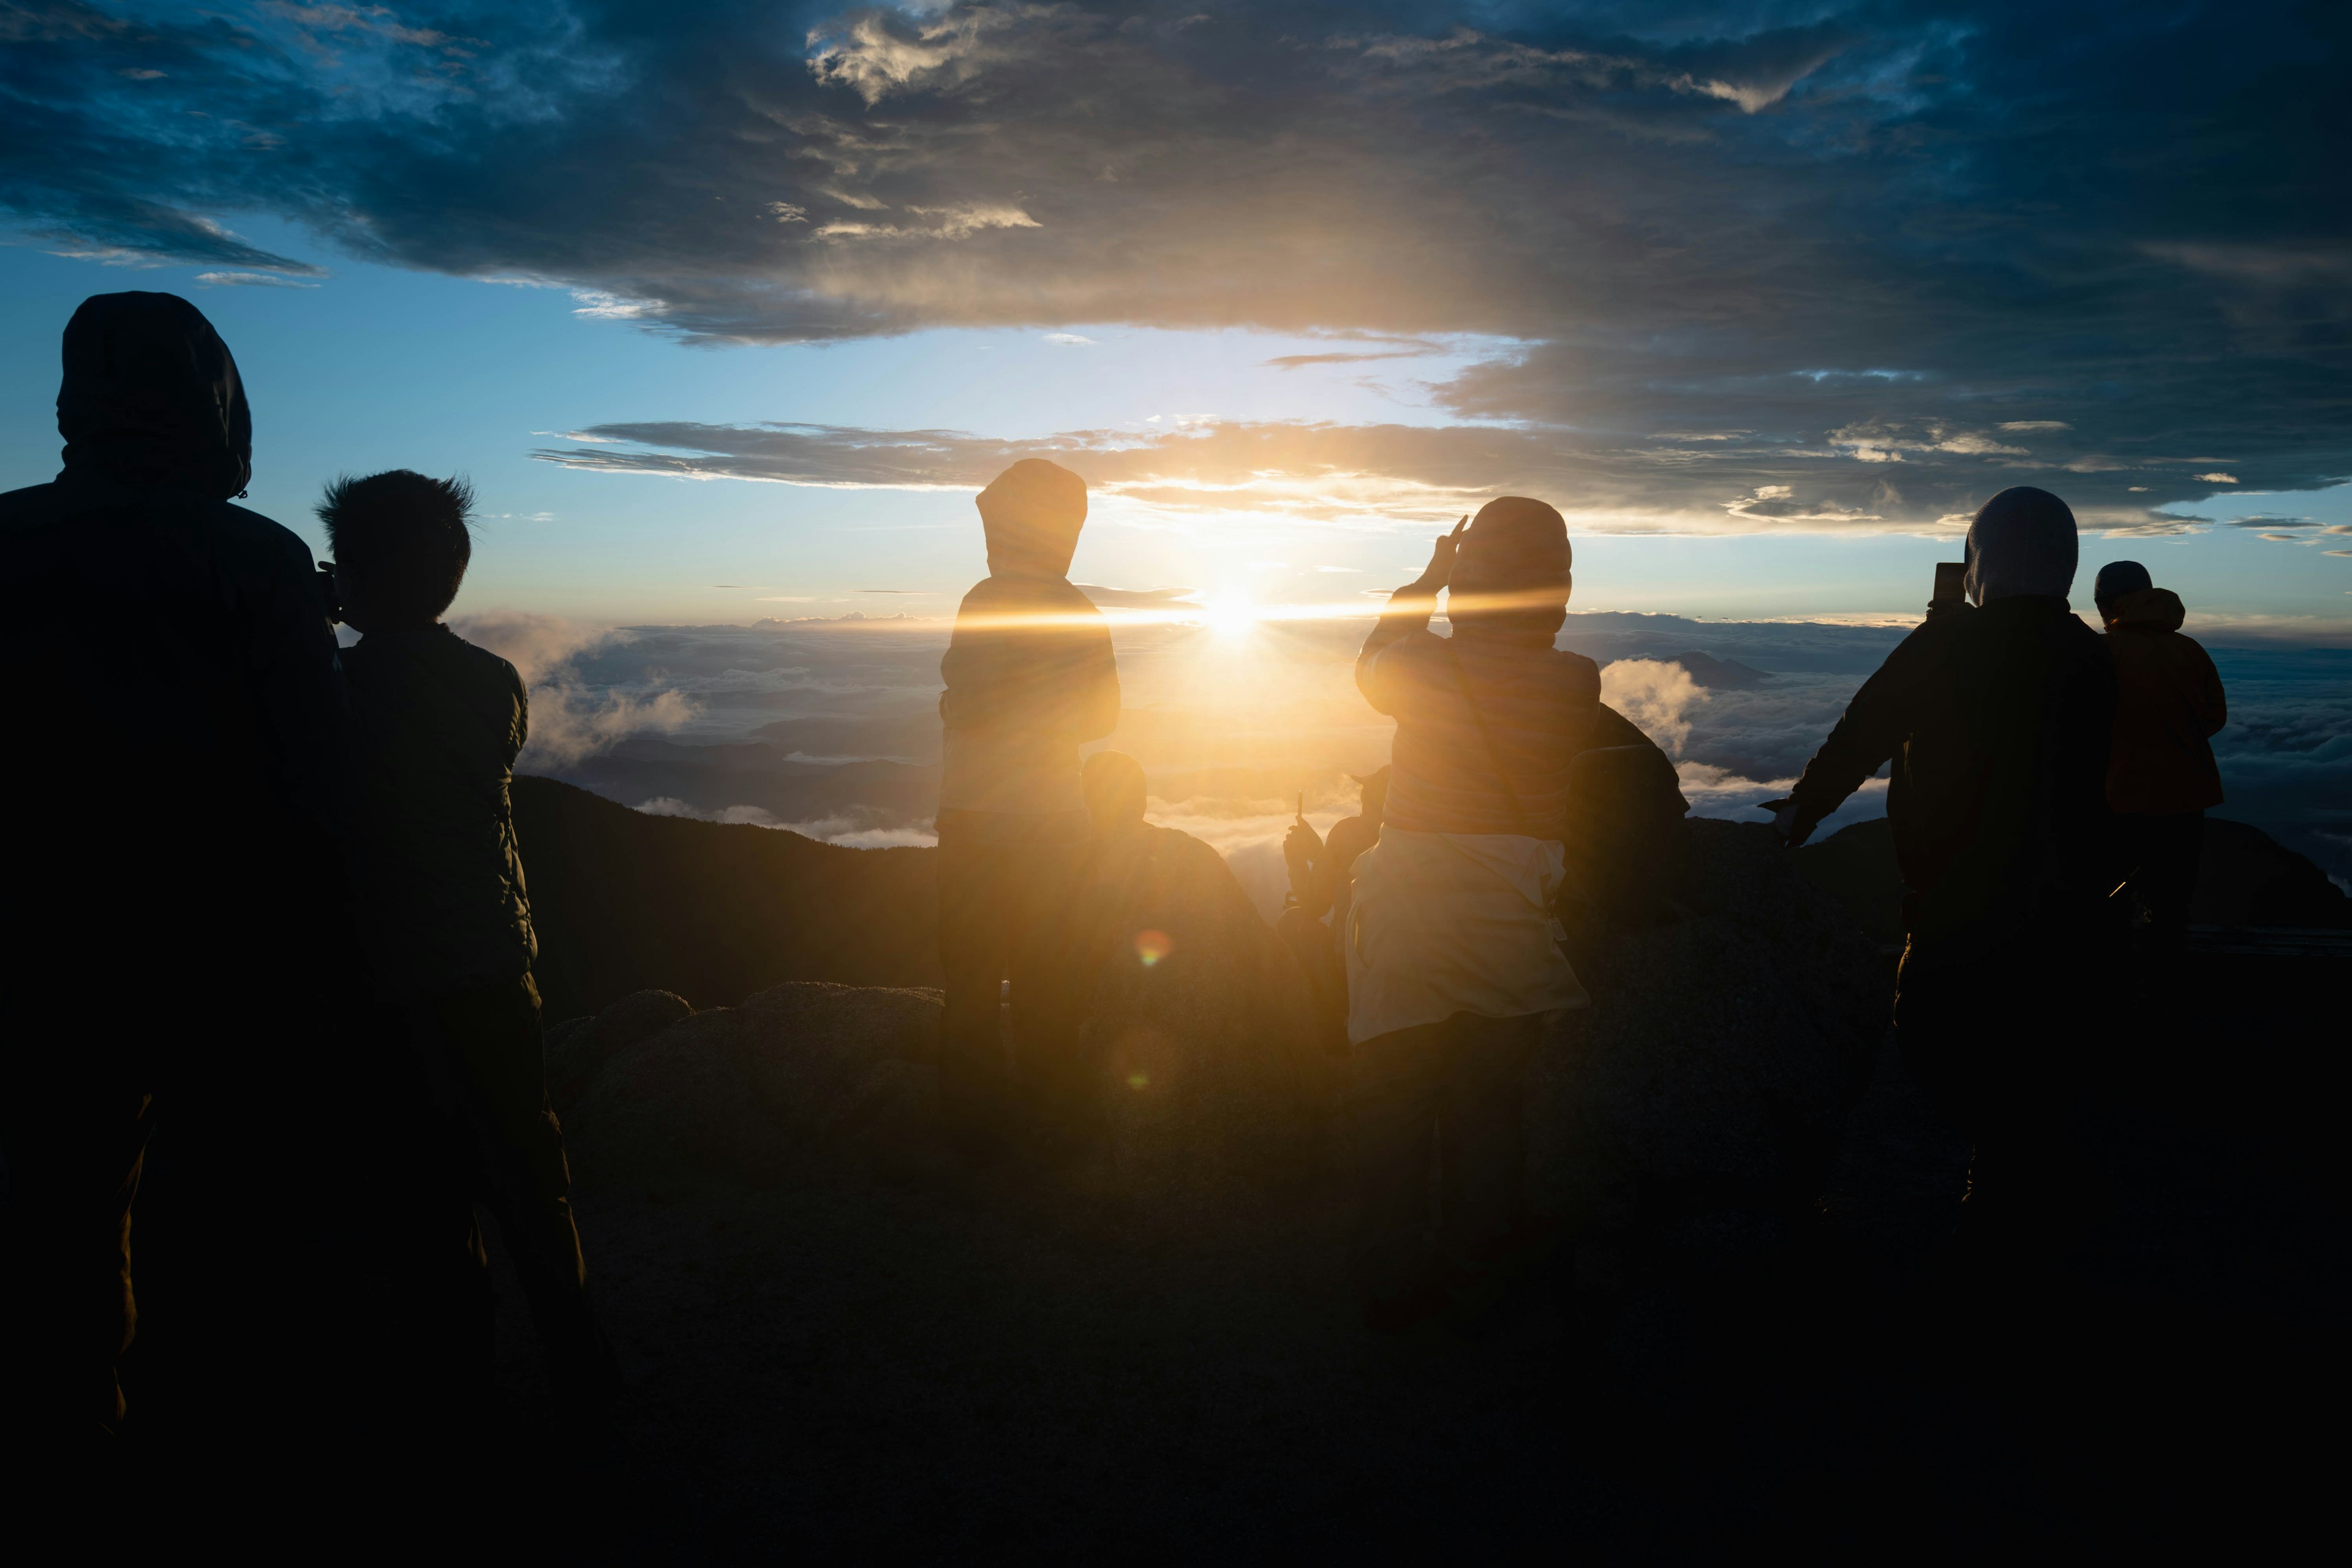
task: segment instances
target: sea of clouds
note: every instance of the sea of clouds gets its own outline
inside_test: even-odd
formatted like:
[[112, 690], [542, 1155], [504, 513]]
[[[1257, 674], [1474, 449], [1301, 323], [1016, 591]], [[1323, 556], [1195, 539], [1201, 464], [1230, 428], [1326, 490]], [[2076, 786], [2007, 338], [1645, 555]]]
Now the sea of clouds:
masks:
[[[933, 842], [927, 809], [909, 809], [938, 758], [934, 713], [946, 627], [938, 622], [770, 622], [758, 625], [589, 628], [540, 616], [487, 615], [463, 620], [457, 629], [515, 661], [532, 691], [532, 737], [520, 768], [603, 787], [597, 759], [657, 739], [667, 773], [625, 804], [650, 813], [755, 824], [863, 848]], [[1355, 775], [1386, 762], [1390, 727], [1352, 689], [1352, 657], [1366, 623], [1351, 620], [1264, 626], [1238, 640], [1192, 626], [1134, 626], [1117, 630], [1124, 697], [1122, 726], [1105, 744], [1137, 755], [1151, 781], [1150, 818], [1214, 845], [1263, 908], [1278, 909], [1285, 886], [1279, 841], [1300, 812], [1320, 832], [1356, 808]], [[1559, 642], [1601, 662], [1604, 697], [1673, 756], [1695, 815], [1759, 822], [1759, 804], [1785, 794], [1861, 682], [1907, 629], [1904, 625], [1697, 621], [1673, 616], [1572, 615]], [[2258, 824], [2352, 884], [2352, 650], [2251, 642], [2211, 647], [2231, 692], [2231, 721], [2214, 742], [2230, 802], [2216, 814]], [[901, 769], [898, 804], [843, 801], [796, 815], [709, 793], [746, 775], [696, 770], [696, 759], [751, 755], [808, 773], [857, 764]], [[1744, 687], [1703, 687], [1674, 656], [1692, 651], [1736, 662], [1769, 677]], [[1885, 779], [1872, 780], [1822, 826], [1822, 836], [1885, 812]]]

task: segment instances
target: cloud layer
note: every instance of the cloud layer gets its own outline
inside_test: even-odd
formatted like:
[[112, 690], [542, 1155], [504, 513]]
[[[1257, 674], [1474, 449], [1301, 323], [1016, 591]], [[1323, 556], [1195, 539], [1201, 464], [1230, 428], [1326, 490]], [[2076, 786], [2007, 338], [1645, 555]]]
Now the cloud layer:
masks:
[[[1478, 333], [1518, 346], [1434, 389], [1443, 406], [1522, 431], [1443, 469], [1444, 484], [1489, 491], [1528, 471], [1596, 485], [1607, 508], [1756, 527], [1917, 526], [2020, 479], [2052, 483], [2096, 521], [2151, 526], [2148, 508], [2220, 492], [2307, 488], [2352, 474], [2352, 236], [2339, 186], [2352, 147], [2340, 89], [2348, 27], [2341, 8], [2279, 4], [2075, 7], [2005, 4], [1470, 5], [961, 4], [883, 7], [521, 4], [361, 6], [257, 0], [208, 11], [56, 1], [0, 18], [0, 199], [50, 246], [105, 260], [198, 262], [236, 281], [320, 275], [233, 232], [241, 211], [289, 216], [346, 254], [462, 275], [571, 287], [585, 313], [701, 339], [805, 341], [957, 326], [1255, 328], [1335, 334], [1335, 355], [1384, 352], [1395, 336]], [[1411, 456], [1370, 472], [1404, 500], [1431, 473]], [[1347, 437], [1225, 427], [1231, 439], [1327, 447]]]

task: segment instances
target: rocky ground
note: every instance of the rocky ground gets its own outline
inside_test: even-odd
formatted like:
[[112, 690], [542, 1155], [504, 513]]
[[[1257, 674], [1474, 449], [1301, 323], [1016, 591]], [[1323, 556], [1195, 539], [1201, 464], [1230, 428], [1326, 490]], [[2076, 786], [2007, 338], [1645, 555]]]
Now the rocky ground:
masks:
[[1307, 1043], [1253, 1035], [1214, 999], [1267, 984], [1265, 951], [1239, 931], [1172, 984], [1130, 986], [1112, 1026], [1150, 1038], [1154, 1069], [1114, 1051], [1102, 1147], [1058, 1167], [1014, 1160], [976, 1174], [945, 1157], [932, 1129], [936, 993], [799, 983], [702, 1013], [650, 992], [550, 1030], [550, 1073], [572, 1143], [589, 1264], [631, 1384], [608, 1429], [545, 1428], [528, 1326], [505, 1290], [503, 1417], [551, 1462], [542, 1498], [596, 1552], [736, 1560], [814, 1547], [944, 1556], [1320, 1552], [1418, 1545], [1687, 1559], [1766, 1542], [1890, 1555], [2065, 1540], [2110, 1549], [2219, 1523], [2242, 1545], [2320, 1496], [2325, 1453], [2305, 1432], [2343, 1386], [2334, 1341], [2351, 1284], [2333, 1147], [2341, 1035], [2320, 1037], [2343, 966], [2209, 954], [2128, 1011], [2092, 1131], [2123, 1197], [2090, 1247], [2054, 1271], [1971, 1271], [1945, 1245], [1967, 1163], [1883, 1045], [1891, 966], [1837, 900], [1797, 876], [1761, 828], [1695, 822], [1693, 871], [1660, 923], [1609, 936], [1580, 957], [1597, 1004], [1553, 1039], [1531, 1088], [1532, 1185], [1560, 1237], [1495, 1321], [1381, 1339], [1360, 1328], [1344, 1268], [1349, 1210], [1331, 1105], [1346, 1067]]

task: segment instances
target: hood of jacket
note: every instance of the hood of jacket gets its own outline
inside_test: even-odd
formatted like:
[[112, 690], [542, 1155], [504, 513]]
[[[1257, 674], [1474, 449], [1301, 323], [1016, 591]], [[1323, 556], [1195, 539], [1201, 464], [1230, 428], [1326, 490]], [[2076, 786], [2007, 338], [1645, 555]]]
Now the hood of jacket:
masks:
[[2064, 598], [2070, 592], [2078, 560], [2077, 521], [2063, 499], [2037, 488], [2019, 485], [1999, 492], [1983, 505], [1972, 522], [1966, 542], [1967, 584], [1970, 598], [1980, 606], [2002, 598], [2022, 596]]
[[2185, 620], [2185, 606], [2173, 591], [2158, 587], [2149, 587], [2127, 594], [2105, 607], [2105, 620], [2109, 627], [2151, 632], [2178, 632]]
[[1076, 474], [1044, 458], [1021, 459], [996, 477], [975, 499], [983, 524], [991, 574], [1011, 577], [1063, 578], [1069, 570], [1088, 506], [1085, 483]]
[[214, 500], [227, 500], [245, 489], [250, 476], [251, 421], [237, 367], [229, 350], [205, 317], [191, 303], [172, 294], [131, 291], [90, 297], [77, 310], [63, 333], [63, 376], [57, 404], [59, 432], [65, 440], [63, 478], [95, 478], [126, 484], [188, 489]]
[[1549, 504], [1530, 498], [1503, 497], [1485, 504], [1463, 533], [1449, 581], [1448, 619], [1459, 630], [1549, 643], [1564, 621], [1565, 609], [1572, 592], [1572, 550], [1563, 517]]

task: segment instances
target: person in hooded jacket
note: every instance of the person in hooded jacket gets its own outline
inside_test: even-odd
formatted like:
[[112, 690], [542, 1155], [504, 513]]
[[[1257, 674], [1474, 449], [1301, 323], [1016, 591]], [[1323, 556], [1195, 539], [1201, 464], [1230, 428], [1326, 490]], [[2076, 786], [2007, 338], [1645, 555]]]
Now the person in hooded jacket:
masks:
[[[1572, 587], [1571, 552], [1561, 514], [1538, 500], [1500, 498], [1438, 541], [1422, 577], [1396, 592], [1360, 652], [1356, 680], [1373, 709], [1396, 719], [1391, 778], [1377, 842], [1355, 859], [1343, 943], [1353, 1081], [1349, 1095], [1362, 1212], [1360, 1260], [1369, 1325], [1389, 1332], [1447, 1308], [1475, 1311], [1497, 1286], [1523, 1228], [1521, 1088], [1530, 1053], [1550, 1020], [1590, 1001], [1561, 946], [1552, 906], [1564, 875], [1563, 829], [1571, 767], [1600, 721], [1600, 676], [1593, 660], [1553, 647]], [[1436, 1247], [1427, 1238], [1433, 1143], [1444, 1149]], [[1439, 590], [1448, 589], [1449, 638], [1427, 629]]]
[[2177, 947], [2185, 934], [2202, 842], [2205, 811], [2224, 799], [2210, 738], [2227, 723], [2226, 698], [2217, 668], [2200, 645], [2179, 631], [2186, 611], [2176, 593], [2155, 586], [2144, 564], [2123, 560], [2101, 568], [2093, 591], [2116, 669], [2119, 696], [2106, 785], [2136, 902], [2146, 911], [2146, 937], [2158, 949]]
[[325, 1154], [340, 1095], [328, 1036], [351, 963], [341, 852], [343, 693], [311, 553], [295, 533], [236, 504], [251, 472], [251, 417], [234, 357], [201, 311], [172, 294], [129, 292], [90, 297], [66, 326], [58, 416], [65, 463], [56, 480], [0, 495], [0, 622], [24, 744], [0, 782], [16, 834], [9, 862], [13, 927], [5, 959], [13, 1019], [0, 1056], [0, 1139], [7, 1176], [6, 1410], [47, 1441], [111, 1429], [125, 1409], [118, 1363], [133, 1336], [131, 1216], [155, 1127], [158, 1172], [142, 1214], [141, 1285], [152, 1322], [142, 1351], [165, 1356], [138, 1396], [163, 1383], [215, 1443], [298, 1398], [337, 1287], [320, 1252], [350, 1228], [329, 1222]]
[[[413, 1332], [426, 1354], [419, 1377], [446, 1389], [453, 1407], [488, 1394], [493, 1380], [491, 1301], [475, 1204], [494, 1215], [542, 1342], [551, 1389], [561, 1405], [586, 1414], [608, 1405], [619, 1390], [618, 1364], [589, 1302], [562, 1130], [546, 1097], [540, 998], [531, 972], [538, 952], [509, 796], [512, 767], [530, 733], [526, 686], [510, 662], [462, 638], [439, 618], [457, 595], [470, 558], [471, 489], [464, 483], [401, 469], [333, 483], [316, 510], [334, 549], [340, 616], [362, 638], [343, 654], [352, 709], [352, 845], [362, 933], [379, 1004], [416, 1054], [439, 1115], [419, 1119], [429, 1146], [413, 1183], [421, 1205], [436, 1196], [447, 1223], [440, 1247], [423, 1238], [389, 1288], [421, 1299]], [[426, 1324], [439, 1327], [451, 1342], [426, 1346]]]
[[2117, 685], [2106, 647], [2067, 605], [2079, 552], [2074, 517], [2060, 497], [2030, 486], [1999, 492], [1977, 512], [1967, 537], [1967, 599], [1914, 629], [1860, 689], [1786, 801], [1771, 803], [1785, 843], [1795, 846], [1891, 759], [1887, 812], [1906, 892], [1895, 1024], [1906, 1060], [1975, 1150], [1965, 1214], [1979, 1236], [2051, 1239], [2082, 1189], [2080, 1161], [2067, 1126], [2091, 999], [2114, 861], [2105, 788]]
[[940, 952], [947, 987], [940, 1047], [940, 1087], [946, 1113], [974, 1155], [988, 1153], [1004, 1132], [1013, 1079], [1001, 1042], [1000, 999], [1009, 980], [1013, 1064], [1048, 1138], [1081, 1132], [1093, 1077], [1081, 1055], [1080, 1030], [1089, 1004], [1091, 944], [1083, 926], [1087, 851], [1092, 826], [1080, 781], [1079, 744], [1109, 734], [1119, 719], [1119, 689], [1113, 649], [1101, 614], [1066, 577], [1087, 512], [1087, 489], [1080, 477], [1045, 459], [1015, 462], [978, 494], [991, 574], [964, 595], [941, 667], [942, 773], [937, 826]]

